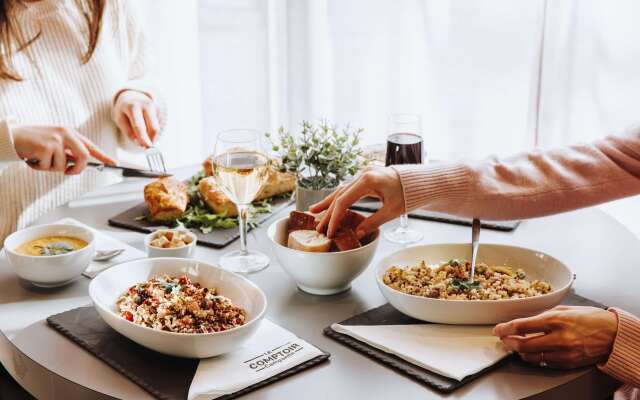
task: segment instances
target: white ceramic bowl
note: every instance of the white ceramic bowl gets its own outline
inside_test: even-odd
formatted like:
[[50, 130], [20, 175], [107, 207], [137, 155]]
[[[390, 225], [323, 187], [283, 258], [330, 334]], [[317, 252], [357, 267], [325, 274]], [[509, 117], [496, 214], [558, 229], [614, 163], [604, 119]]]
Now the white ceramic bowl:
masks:
[[[192, 238], [192, 242], [185, 246], [174, 248], [162, 248], [151, 246], [150, 243], [155, 237], [157, 231], [149, 234], [144, 238], [144, 243], [148, 257], [152, 258], [161, 257], [192, 258], [197, 242], [197, 236], [192, 232], [185, 230], [179, 230], [179, 231], [187, 234]], [[171, 229], [160, 229], [163, 231], [171, 230]], [[173, 229], [175, 232], [178, 229]]]
[[539, 296], [521, 299], [491, 300], [453, 300], [435, 299], [405, 294], [387, 286], [381, 281], [387, 269], [392, 266], [415, 266], [424, 259], [431, 266], [450, 259], [470, 259], [470, 244], [432, 244], [406, 248], [383, 258], [376, 266], [376, 280], [382, 293], [393, 306], [404, 314], [425, 321], [448, 324], [493, 324], [523, 317], [534, 315], [558, 305], [570, 290], [574, 280], [574, 275], [565, 264], [550, 256], [537, 251], [519, 247], [493, 244], [481, 244], [478, 253], [478, 261], [493, 265], [506, 265], [522, 269], [526, 272], [528, 280], [542, 279], [552, 284], [552, 292]]
[[[96, 309], [105, 322], [118, 332], [137, 343], [158, 352], [174, 356], [190, 358], [207, 358], [230, 352], [238, 348], [256, 332], [266, 311], [267, 303], [266, 297], [260, 288], [244, 277], [198, 260], [179, 258], [153, 258], [129, 261], [110, 268], [93, 279], [89, 287], [89, 294]], [[131, 286], [162, 274], [175, 275], [186, 275], [203, 286], [216, 288], [220, 294], [230, 298], [235, 305], [242, 307], [247, 311], [248, 321], [242, 326], [221, 332], [197, 334], [176, 333], [157, 330], [132, 323], [120, 316], [116, 308], [116, 299]]]
[[[37, 286], [44, 287], [58, 287], [69, 283], [81, 275], [84, 270], [88, 267], [95, 253], [95, 241], [94, 234], [88, 228], [67, 224], [48, 224], [26, 228], [15, 232], [6, 238], [4, 244], [4, 249], [9, 262], [14, 268], [17, 275], [21, 278]], [[68, 236], [82, 239], [88, 243], [87, 247], [64, 254], [49, 256], [33, 256], [16, 253], [15, 249], [23, 243], [47, 236]]]
[[329, 295], [338, 293], [348, 290], [351, 286], [351, 282], [365, 270], [372, 260], [379, 242], [379, 230], [376, 234], [375, 239], [366, 245], [349, 251], [321, 253], [307, 252], [291, 249], [286, 246], [287, 238], [287, 226], [288, 216], [276, 221], [269, 226], [267, 233], [277, 258], [285, 271], [296, 281], [298, 287], [305, 292], [318, 295]]

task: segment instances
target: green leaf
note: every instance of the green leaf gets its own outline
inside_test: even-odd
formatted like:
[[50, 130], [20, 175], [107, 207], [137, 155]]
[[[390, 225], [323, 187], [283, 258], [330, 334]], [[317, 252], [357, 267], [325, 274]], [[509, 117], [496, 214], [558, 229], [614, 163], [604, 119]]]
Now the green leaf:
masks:
[[303, 186], [315, 189], [331, 187], [356, 174], [359, 169], [366, 164], [362, 159], [363, 150], [359, 146], [362, 129], [353, 130], [348, 124], [341, 128], [323, 119], [316, 125], [304, 120], [300, 123], [301, 129], [299, 134], [295, 135], [281, 127], [278, 130], [278, 141], [271, 140], [273, 150], [282, 160], [281, 170], [295, 172], [300, 182], [305, 182]]
[[473, 289], [481, 289], [480, 282], [478, 281], [469, 282], [468, 280], [464, 279], [457, 278], [453, 278], [451, 284], [454, 287], [461, 291], [469, 291]]

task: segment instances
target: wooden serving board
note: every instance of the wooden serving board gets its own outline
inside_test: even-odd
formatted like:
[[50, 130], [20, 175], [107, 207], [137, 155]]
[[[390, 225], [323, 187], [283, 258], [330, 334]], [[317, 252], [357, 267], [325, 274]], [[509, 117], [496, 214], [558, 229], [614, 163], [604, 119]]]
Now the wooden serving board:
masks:
[[[113, 217], [108, 220], [109, 225], [122, 228], [145, 233], [151, 233], [155, 230], [168, 227], [156, 222], [151, 222], [146, 219], [140, 220], [140, 216], [148, 215], [148, 208], [146, 203], [141, 203]], [[216, 229], [206, 234], [202, 233], [199, 229], [191, 229], [192, 232], [196, 234], [199, 244], [209, 247], [218, 248], [224, 248], [235, 240], [239, 238], [239, 230], [237, 226], [229, 229]], [[254, 221], [261, 224], [280, 211], [288, 207], [292, 202], [290, 198], [286, 197], [274, 198], [271, 203], [272, 209], [271, 213], [258, 214], [254, 216]]]

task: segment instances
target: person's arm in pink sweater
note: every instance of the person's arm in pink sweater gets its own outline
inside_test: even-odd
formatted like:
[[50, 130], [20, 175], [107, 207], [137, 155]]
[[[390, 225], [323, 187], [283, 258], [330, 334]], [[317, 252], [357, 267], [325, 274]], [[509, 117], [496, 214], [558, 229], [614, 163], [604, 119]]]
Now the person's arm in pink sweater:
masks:
[[548, 151], [536, 150], [505, 159], [494, 158], [476, 162], [453, 163], [438, 165], [402, 165], [392, 167], [399, 173], [403, 188], [406, 212], [421, 207], [462, 216], [496, 220], [504, 220], [537, 217], [586, 207], [640, 193], [640, 126], [630, 129], [620, 136], [611, 136], [592, 144], [577, 145]]
[[[364, 196], [375, 196], [382, 200], [383, 206], [379, 211], [368, 217], [357, 227], [357, 234], [361, 236], [399, 215], [421, 207], [463, 216], [497, 220], [537, 217], [576, 209], [640, 193], [640, 127], [629, 130], [620, 136], [612, 136], [592, 144], [578, 145], [549, 151], [537, 150], [504, 159], [491, 159], [475, 162], [428, 165], [405, 165], [367, 170], [352, 181], [309, 209], [313, 212], [327, 211], [316, 228], [331, 237], [335, 232], [348, 207]], [[612, 309], [618, 315], [617, 334], [607, 361], [601, 368], [614, 377], [630, 384], [640, 386], [640, 320], [627, 313]]]
[[[612, 136], [591, 144], [579, 145], [548, 151], [533, 151], [502, 160], [492, 159], [476, 162], [435, 165], [409, 165], [392, 167], [398, 172], [402, 183], [406, 212], [420, 207], [470, 217], [498, 220], [537, 217], [586, 207], [640, 193], [640, 127], [635, 127], [618, 136]], [[640, 388], [640, 319], [621, 310], [610, 309], [618, 315], [618, 329], [612, 352], [607, 362], [599, 367], [606, 373], [623, 382]]]
[[605, 364], [598, 366], [602, 371], [618, 380], [626, 383], [632, 386], [640, 388], [640, 319], [624, 311], [611, 307], [610, 311], [615, 312], [618, 317], [618, 328], [612, 352]]

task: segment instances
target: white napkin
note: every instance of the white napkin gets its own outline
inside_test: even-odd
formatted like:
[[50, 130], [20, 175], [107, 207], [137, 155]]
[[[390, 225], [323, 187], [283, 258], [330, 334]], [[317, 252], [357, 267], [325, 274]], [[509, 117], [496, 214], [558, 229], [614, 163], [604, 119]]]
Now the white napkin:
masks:
[[190, 387], [188, 400], [196, 400], [213, 399], [236, 392], [287, 370], [298, 365], [324, 354], [314, 346], [299, 338], [289, 331], [265, 319], [252, 339], [241, 348], [231, 353], [218, 357], [201, 360]]
[[98, 275], [101, 272], [116, 264], [135, 259], [146, 257], [146, 253], [125, 243], [97, 230], [72, 218], [64, 218], [55, 223], [77, 225], [89, 229], [94, 233], [95, 237], [96, 250], [124, 249], [125, 251], [121, 254], [107, 261], [92, 261], [88, 267], [83, 273], [83, 275], [91, 279]]
[[353, 326], [333, 324], [331, 328], [335, 331], [352, 337], [382, 351], [393, 354], [413, 364], [446, 377], [452, 378], [459, 381], [484, 369], [498, 362], [509, 354], [498, 338], [491, 334], [492, 326], [465, 326], [430, 324], [408, 325]]

